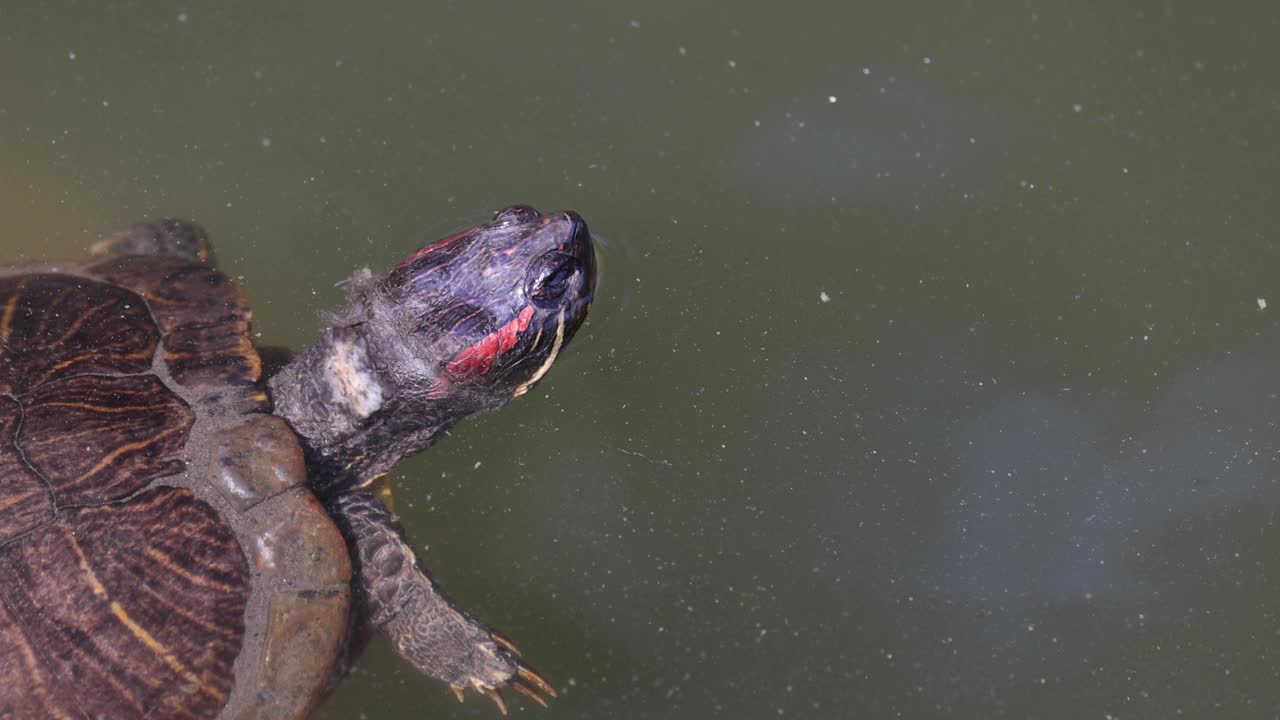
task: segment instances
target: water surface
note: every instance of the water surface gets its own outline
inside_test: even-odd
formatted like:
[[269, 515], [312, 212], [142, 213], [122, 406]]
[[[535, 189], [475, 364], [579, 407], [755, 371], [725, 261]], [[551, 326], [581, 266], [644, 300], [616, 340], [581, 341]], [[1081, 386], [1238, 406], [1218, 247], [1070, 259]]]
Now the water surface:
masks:
[[[343, 278], [358, 266], [387, 267], [418, 243], [472, 223], [510, 202], [578, 209], [607, 242], [601, 298], [580, 337], [535, 394], [474, 423], [396, 473], [401, 512], [418, 551], [457, 598], [513, 637], [562, 694], [548, 711], [514, 700], [513, 714], [535, 718], [1274, 717], [1280, 710], [1277, 641], [1278, 376], [1276, 203], [1278, 11], [1263, 2], [1221, 8], [1176, 0], [1164, 3], [790, 3], [569, 5], [392, 2], [357, 10], [340, 3], [10, 3], [0, 8], [0, 198], [7, 256], [70, 255], [106, 231], [162, 213], [197, 217], [214, 235], [222, 265], [249, 288], [263, 339], [298, 346], [314, 335]], [[416, 677], [380, 642], [320, 714], [324, 718], [494, 717], [482, 697], [459, 706], [447, 689]]]

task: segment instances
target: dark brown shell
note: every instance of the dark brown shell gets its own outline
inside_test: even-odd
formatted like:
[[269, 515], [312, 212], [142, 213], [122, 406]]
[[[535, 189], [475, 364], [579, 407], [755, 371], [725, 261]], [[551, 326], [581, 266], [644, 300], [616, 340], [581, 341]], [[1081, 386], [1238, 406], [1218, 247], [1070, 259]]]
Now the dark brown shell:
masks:
[[248, 336], [250, 313], [242, 293], [226, 277], [200, 262], [176, 256], [124, 256], [84, 268], [0, 273], [0, 629], [0, 717], [297, 717], [309, 712], [327, 680], [347, 631], [350, 567], [346, 546], [325, 511], [307, 489], [301, 449], [288, 425], [272, 415], [259, 381], [259, 362]]

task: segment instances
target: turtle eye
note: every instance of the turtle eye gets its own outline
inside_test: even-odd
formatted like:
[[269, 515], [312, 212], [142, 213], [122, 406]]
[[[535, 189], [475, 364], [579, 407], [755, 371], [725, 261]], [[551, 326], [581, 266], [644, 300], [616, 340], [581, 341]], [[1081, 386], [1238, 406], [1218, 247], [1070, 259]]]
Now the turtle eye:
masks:
[[542, 216], [537, 210], [529, 206], [523, 205], [513, 205], [497, 212], [494, 217], [492, 222], [496, 225], [506, 225], [523, 223], [532, 221]]
[[568, 289], [570, 281], [577, 269], [577, 260], [571, 256], [560, 252], [553, 252], [542, 256], [530, 268], [527, 284], [527, 294], [534, 303], [544, 307], [556, 303]]

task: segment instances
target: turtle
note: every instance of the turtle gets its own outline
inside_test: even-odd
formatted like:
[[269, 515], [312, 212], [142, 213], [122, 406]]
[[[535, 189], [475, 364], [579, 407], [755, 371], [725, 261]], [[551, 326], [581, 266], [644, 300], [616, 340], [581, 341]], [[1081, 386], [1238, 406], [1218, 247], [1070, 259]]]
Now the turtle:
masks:
[[327, 314], [320, 338], [296, 354], [254, 347], [244, 291], [217, 268], [208, 235], [196, 224], [171, 218], [139, 224], [97, 242], [88, 258], [74, 264], [32, 264], [0, 270], [0, 636], [0, 718], [305, 718], [345, 673], [371, 633], [381, 632], [411, 666], [455, 690], [485, 693], [505, 712], [504, 688], [545, 703], [556, 692], [522, 657], [511, 641], [464, 609], [438, 586], [414, 552], [386, 500], [387, 476], [400, 460], [425, 450], [466, 416], [500, 407], [538, 384], [582, 324], [596, 288], [596, 255], [587, 224], [572, 210], [548, 214], [518, 204], [499, 211], [489, 221], [423, 246], [385, 274], [359, 270], [345, 284], [346, 305]]

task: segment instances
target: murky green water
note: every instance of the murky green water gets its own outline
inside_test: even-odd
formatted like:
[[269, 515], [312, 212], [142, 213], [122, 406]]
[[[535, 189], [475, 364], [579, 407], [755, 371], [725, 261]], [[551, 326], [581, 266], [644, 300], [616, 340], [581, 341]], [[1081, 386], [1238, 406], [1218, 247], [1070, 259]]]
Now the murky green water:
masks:
[[[606, 242], [604, 290], [580, 339], [534, 396], [467, 426], [399, 473], [400, 509], [418, 547], [452, 593], [513, 637], [562, 694], [549, 711], [516, 702], [512, 713], [535, 718], [1273, 717], [1280, 713], [1280, 525], [1280, 397], [1276, 213], [1280, 10], [1268, 3], [999, 3], [477, 4], [394, 2], [356, 11], [341, 3], [6, 3], [0, 6], [0, 207], [5, 219], [5, 256], [68, 255], [101, 233], [157, 213], [196, 216], [214, 233], [223, 265], [250, 289], [264, 338], [297, 346], [313, 335], [353, 267], [387, 265], [416, 245], [514, 202], [579, 209]], [[447, 690], [413, 675], [377, 643], [322, 718], [494, 717], [482, 698], [459, 706]]]

